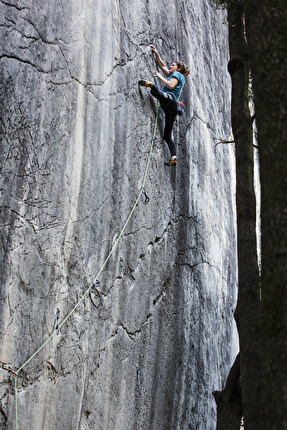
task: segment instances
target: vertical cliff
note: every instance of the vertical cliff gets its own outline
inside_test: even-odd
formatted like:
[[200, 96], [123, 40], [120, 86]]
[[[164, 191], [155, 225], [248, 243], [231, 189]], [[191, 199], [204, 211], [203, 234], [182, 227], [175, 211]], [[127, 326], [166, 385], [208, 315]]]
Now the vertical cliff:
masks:
[[[0, 360], [4, 368], [19, 369], [54, 331], [69, 313], [91, 284], [116, 240], [136, 199], [144, 176], [155, 120], [155, 103], [147, 88], [139, 89], [137, 82], [140, 78], [152, 79], [155, 63], [147, 44], [155, 43], [166, 62], [181, 58], [191, 69], [182, 97], [187, 109], [174, 127], [179, 163], [175, 169], [163, 165], [169, 154], [162, 140], [160, 119], [144, 192], [116, 249], [99, 277], [100, 285], [94, 286], [60, 330], [18, 374], [18, 422], [20, 430], [85, 430], [211, 430], [215, 429], [216, 413], [212, 392], [222, 388], [234, 355], [234, 326], [232, 314], [236, 296], [236, 251], [234, 193], [234, 157], [232, 145], [221, 145], [215, 148], [215, 138], [229, 137], [230, 82], [226, 67], [228, 59], [227, 33], [222, 12], [213, 10], [208, 1], [118, 0], [64, 0], [9, 0], [0, 2], [1, 38], [0, 73], [1, 97], [1, 233]], [[3, 429], [15, 429], [14, 375], [0, 368], [0, 422]]]

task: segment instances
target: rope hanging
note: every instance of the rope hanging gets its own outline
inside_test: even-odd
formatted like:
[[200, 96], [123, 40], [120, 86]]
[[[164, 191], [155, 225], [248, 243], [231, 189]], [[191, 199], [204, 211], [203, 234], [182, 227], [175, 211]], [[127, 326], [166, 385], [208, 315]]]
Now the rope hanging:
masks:
[[153, 135], [151, 140], [151, 144], [142, 184], [140, 190], [133, 206], [121, 231], [104, 262], [101, 267], [96, 276], [94, 280], [77, 303], [68, 314], [61, 323], [57, 323], [56, 328], [52, 333], [40, 347], [35, 351], [33, 355], [18, 368], [17, 371], [12, 371], [15, 375], [15, 414], [16, 430], [18, 430], [18, 400], [17, 396], [18, 392], [18, 375], [21, 370], [43, 349], [56, 334], [58, 334], [61, 328], [67, 321], [83, 301], [93, 287], [98, 284], [98, 279], [103, 271], [109, 260], [116, 248], [128, 224], [139, 201], [141, 196], [145, 191], [145, 185], [146, 181], [152, 154], [154, 145], [157, 125], [159, 113], [160, 104], [158, 104], [156, 111], [156, 117], [154, 127]]

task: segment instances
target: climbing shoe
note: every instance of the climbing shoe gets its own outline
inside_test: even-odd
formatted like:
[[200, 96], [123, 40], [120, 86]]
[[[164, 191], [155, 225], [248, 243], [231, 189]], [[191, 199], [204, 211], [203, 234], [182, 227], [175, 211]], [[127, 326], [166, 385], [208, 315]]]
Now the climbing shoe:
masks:
[[145, 80], [139, 80], [138, 83], [140, 86], [151, 87], [154, 85], [153, 83]]
[[177, 158], [173, 158], [175, 159], [170, 159], [169, 161], [165, 163], [167, 166], [175, 166], [177, 163]]

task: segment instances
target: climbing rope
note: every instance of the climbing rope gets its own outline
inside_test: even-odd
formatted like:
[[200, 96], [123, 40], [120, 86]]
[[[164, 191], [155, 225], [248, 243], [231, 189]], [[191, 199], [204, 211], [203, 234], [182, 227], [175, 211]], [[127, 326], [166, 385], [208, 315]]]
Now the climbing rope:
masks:
[[52, 333], [46, 340], [33, 354], [30, 358], [26, 361], [15, 371], [9, 369], [9, 371], [15, 375], [15, 387], [14, 385], [15, 393], [15, 416], [16, 430], [18, 430], [18, 377], [19, 373], [49, 342], [56, 334], [58, 334], [61, 328], [68, 320], [89, 293], [92, 287], [99, 285], [98, 279], [103, 271], [108, 262], [116, 248], [119, 242], [122, 237], [125, 230], [143, 193], [145, 194], [145, 185], [146, 181], [152, 154], [155, 140], [156, 141], [155, 137], [159, 113], [160, 104], [158, 104], [156, 110], [156, 116], [151, 144], [143, 180], [142, 184], [137, 197], [124, 225], [113, 245], [109, 253], [97, 274], [94, 280], [88, 288], [80, 299], [60, 324], [58, 323], [59, 315], [57, 315], [57, 324], [55, 329]]

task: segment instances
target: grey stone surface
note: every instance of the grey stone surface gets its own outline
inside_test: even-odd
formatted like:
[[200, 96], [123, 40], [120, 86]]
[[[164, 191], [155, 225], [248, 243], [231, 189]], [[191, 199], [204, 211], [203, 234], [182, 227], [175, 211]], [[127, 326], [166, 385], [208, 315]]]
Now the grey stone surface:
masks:
[[[100, 277], [100, 288], [94, 288], [50, 342], [21, 371], [18, 378], [18, 420], [20, 430], [188, 430], [215, 430], [216, 414], [212, 391], [222, 388], [235, 353], [236, 343], [233, 314], [236, 296], [236, 251], [234, 193], [234, 153], [231, 145], [215, 145], [215, 138], [227, 138], [229, 134], [230, 83], [227, 71], [227, 30], [222, 12], [213, 10], [208, 0], [176, 2], [129, 0], [64, 0], [2, 0], [0, 4], [1, 166], [1, 232], [0, 361], [17, 370], [55, 330], [57, 308], [62, 321], [91, 284], [118, 235], [135, 200], [143, 179], [155, 117], [155, 103], [146, 88], [138, 89], [138, 78], [151, 78], [156, 65], [147, 44], [154, 43], [168, 63], [179, 57], [192, 68], [182, 98], [187, 110], [174, 127], [174, 134], [178, 147], [179, 164], [174, 170], [163, 165], [169, 155], [159, 128], [145, 188], [149, 201], [143, 195], [115, 251]], [[3, 429], [15, 429], [14, 378], [12, 374], [0, 368], [0, 422]]]

